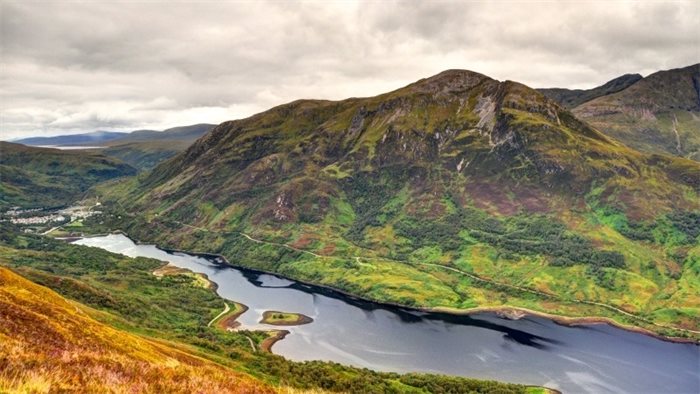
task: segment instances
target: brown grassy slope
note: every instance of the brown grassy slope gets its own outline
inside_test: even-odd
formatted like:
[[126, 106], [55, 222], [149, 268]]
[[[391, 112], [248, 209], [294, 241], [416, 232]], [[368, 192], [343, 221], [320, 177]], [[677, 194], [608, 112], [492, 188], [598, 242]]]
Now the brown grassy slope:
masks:
[[4, 268], [0, 268], [0, 392], [60, 392], [69, 391], [92, 392], [187, 393], [216, 392], [221, 393], [265, 393], [274, 391], [263, 383], [214, 363], [112, 328], [93, 320], [80, 310], [82, 306], [69, 302], [51, 290], [35, 284]]

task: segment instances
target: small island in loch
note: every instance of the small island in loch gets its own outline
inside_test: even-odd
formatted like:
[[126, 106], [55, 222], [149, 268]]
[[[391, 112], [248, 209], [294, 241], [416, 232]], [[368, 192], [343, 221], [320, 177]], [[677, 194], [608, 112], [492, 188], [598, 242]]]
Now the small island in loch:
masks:
[[275, 311], [266, 311], [263, 313], [263, 317], [260, 323], [265, 324], [280, 326], [291, 326], [308, 324], [314, 321], [312, 318], [305, 315], [299, 313], [295, 313]]

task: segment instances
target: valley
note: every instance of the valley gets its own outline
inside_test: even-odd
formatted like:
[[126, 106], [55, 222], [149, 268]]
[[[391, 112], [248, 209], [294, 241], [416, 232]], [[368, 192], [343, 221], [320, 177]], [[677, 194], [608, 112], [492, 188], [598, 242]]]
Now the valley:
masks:
[[[104, 149], [57, 150], [2, 143], [3, 184], [0, 264], [39, 285], [52, 289], [108, 329], [162, 343], [208, 361], [201, 365], [235, 371], [256, 390], [318, 390], [358, 392], [491, 392], [548, 392], [544, 387], [570, 392], [697, 391], [699, 382], [692, 368], [700, 359], [700, 164], [682, 151], [688, 144], [682, 113], [674, 113], [672, 127], [678, 155], [667, 155], [659, 146], [627, 144], [629, 135], [606, 133], [606, 124], [579, 120], [580, 108], [627, 94], [669, 76], [627, 76], [590, 91], [545, 91], [564, 106], [524, 85], [464, 70], [449, 70], [382, 95], [336, 101], [296, 100], [245, 119], [172, 131], [170, 137], [151, 131], [116, 137]], [[0, 368], [0, 389], [14, 383]], [[38, 384], [58, 385], [45, 375]], [[680, 82], [686, 75], [693, 66], [680, 70]], [[216, 372], [208, 384], [219, 384]]]
[[0, 394], [227, 394], [700, 394], [700, 2], [696, 0], [613, 1], [467, 0], [221, 1], [0, 1]]

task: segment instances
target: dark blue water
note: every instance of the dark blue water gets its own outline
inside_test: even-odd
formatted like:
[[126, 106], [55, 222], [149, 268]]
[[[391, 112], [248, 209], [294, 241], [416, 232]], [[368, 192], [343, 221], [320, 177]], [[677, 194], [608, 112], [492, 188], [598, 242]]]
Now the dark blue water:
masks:
[[141, 256], [156, 258], [206, 275], [219, 286], [217, 291], [224, 298], [241, 302], [251, 308], [238, 319], [244, 326], [272, 328], [258, 323], [264, 310], [278, 310], [303, 313], [315, 319], [312, 324], [288, 328], [292, 333], [273, 347], [274, 352], [294, 360], [329, 360], [378, 370], [402, 372], [414, 371], [438, 373], [546, 386], [566, 392], [613, 393], [700, 393], [700, 346], [672, 343], [602, 324], [571, 327], [562, 326], [544, 318], [528, 317], [515, 321], [487, 313], [464, 316], [419, 312], [383, 306], [350, 298], [274, 276], [222, 265], [207, 259], [182, 253], [168, 253], [150, 245], [136, 245], [122, 234], [78, 240], [78, 244], [93, 246], [134, 257]]

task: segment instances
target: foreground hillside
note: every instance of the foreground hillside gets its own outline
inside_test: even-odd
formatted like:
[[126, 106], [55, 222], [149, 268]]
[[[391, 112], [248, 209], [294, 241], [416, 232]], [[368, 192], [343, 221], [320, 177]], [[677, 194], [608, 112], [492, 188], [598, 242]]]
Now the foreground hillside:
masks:
[[601, 316], [670, 335], [697, 337], [700, 326], [699, 265], [700, 203], [700, 164], [689, 160], [641, 153], [614, 141], [536, 91], [515, 82], [500, 82], [474, 72], [451, 70], [377, 97], [339, 101], [296, 101], [245, 119], [223, 123], [182, 153], [156, 168], [148, 176], [99, 189], [113, 215], [100, 219], [105, 229], [119, 228], [138, 238], [181, 249], [221, 253], [236, 263], [335, 288], [375, 300], [417, 307], [462, 310], [484, 307], [516, 306], [565, 316]]
[[112, 328], [89, 317], [82, 305], [70, 302], [49, 289], [37, 285], [0, 266], [0, 351], [3, 355], [0, 365], [0, 391], [5, 392], [153, 392], [185, 393], [200, 392], [239, 393], [273, 393], [272, 387], [243, 374], [235, 372], [210, 361], [189, 354], [165, 344], [152, 341]]
[[119, 160], [107, 157], [94, 151], [65, 151], [53, 149], [29, 147], [0, 141], [0, 208], [17, 205], [27, 208], [65, 205], [79, 198], [90, 187], [105, 180], [136, 174], [135, 169]]
[[[220, 298], [202, 277], [186, 272], [176, 271], [167, 275], [162, 274], [163, 262], [144, 258], [130, 258], [95, 248], [80, 246], [20, 232], [15, 228], [1, 227], [0, 235], [0, 354], [10, 356], [0, 359], [0, 392], [13, 391], [58, 392], [85, 388], [92, 392], [267, 392], [273, 389], [280, 392], [415, 393], [441, 392], [460, 393], [538, 393], [544, 389], [511, 384], [435, 375], [383, 373], [323, 362], [293, 362], [263, 351], [264, 343], [269, 334], [255, 331], [227, 331], [210, 322], [222, 312], [225, 300]], [[8, 267], [34, 283], [21, 278], [2, 267]]]
[[573, 111], [579, 118], [588, 122], [599, 129], [630, 146], [644, 151], [676, 155], [700, 161], [700, 63], [683, 68], [661, 71], [647, 76], [621, 91], [589, 100], [575, 107]]

